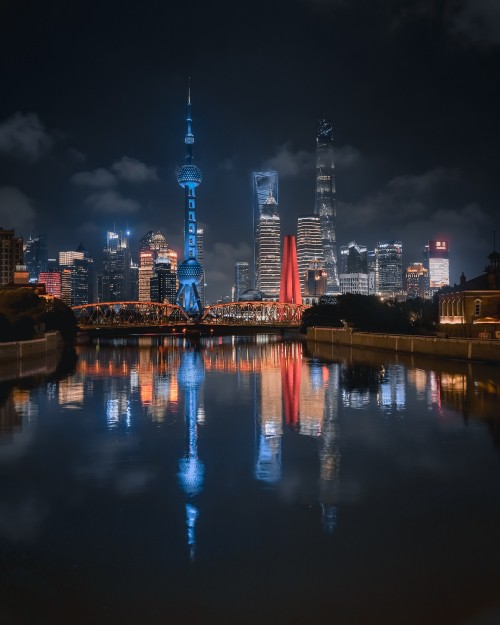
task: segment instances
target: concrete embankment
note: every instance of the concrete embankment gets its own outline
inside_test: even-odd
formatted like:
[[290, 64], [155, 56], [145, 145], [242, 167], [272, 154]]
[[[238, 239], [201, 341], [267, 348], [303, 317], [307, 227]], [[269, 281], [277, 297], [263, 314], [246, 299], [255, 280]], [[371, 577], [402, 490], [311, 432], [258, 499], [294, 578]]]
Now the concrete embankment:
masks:
[[10, 380], [54, 371], [56, 369], [63, 346], [63, 341], [60, 333], [56, 331], [45, 334], [43, 338], [25, 341], [21, 341], [4, 343], [0, 343], [0, 381]]
[[307, 337], [308, 341], [314, 341], [337, 345], [354, 347], [364, 349], [379, 349], [435, 357], [488, 362], [500, 364], [500, 341], [419, 336], [366, 333], [336, 328], [313, 327], [307, 329]]

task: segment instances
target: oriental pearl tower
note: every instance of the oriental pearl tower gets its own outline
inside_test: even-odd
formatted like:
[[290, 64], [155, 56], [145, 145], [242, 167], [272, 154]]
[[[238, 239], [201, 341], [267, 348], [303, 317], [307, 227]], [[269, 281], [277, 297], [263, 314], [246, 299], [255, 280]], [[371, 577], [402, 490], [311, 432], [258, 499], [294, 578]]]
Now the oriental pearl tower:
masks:
[[176, 302], [189, 316], [196, 317], [203, 311], [197, 288], [203, 276], [203, 269], [197, 259], [197, 233], [195, 188], [201, 183], [202, 177], [201, 171], [193, 162], [193, 151], [194, 137], [191, 126], [192, 121], [191, 110], [190, 87], [189, 86], [188, 96], [187, 132], [185, 136], [186, 152], [186, 162], [179, 170], [177, 174], [177, 181], [184, 190], [185, 199], [184, 224], [184, 260], [178, 267], [177, 273], [180, 286], [176, 296]]

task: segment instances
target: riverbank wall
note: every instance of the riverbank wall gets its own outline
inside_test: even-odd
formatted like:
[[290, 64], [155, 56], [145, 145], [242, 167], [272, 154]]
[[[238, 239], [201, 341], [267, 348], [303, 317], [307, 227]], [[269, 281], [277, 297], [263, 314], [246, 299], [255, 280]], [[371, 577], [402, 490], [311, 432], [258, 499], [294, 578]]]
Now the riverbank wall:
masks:
[[25, 341], [20, 341], [4, 343], [0, 343], [0, 381], [3, 381], [35, 375], [42, 373], [49, 373], [55, 370], [57, 366], [63, 346], [63, 340], [61, 334], [58, 331], [46, 333], [42, 338]]
[[446, 338], [427, 336], [398, 335], [357, 332], [350, 329], [318, 327], [307, 328], [307, 340], [336, 345], [354, 347], [364, 349], [375, 349], [441, 358], [488, 362], [500, 364], [500, 341], [471, 339]]

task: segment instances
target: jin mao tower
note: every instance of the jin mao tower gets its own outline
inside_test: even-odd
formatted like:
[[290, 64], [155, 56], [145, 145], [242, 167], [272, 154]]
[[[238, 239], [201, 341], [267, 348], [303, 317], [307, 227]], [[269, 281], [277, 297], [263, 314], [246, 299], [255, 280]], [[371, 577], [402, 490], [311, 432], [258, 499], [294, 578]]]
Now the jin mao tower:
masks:
[[182, 307], [189, 316], [196, 316], [202, 312], [202, 306], [197, 287], [201, 282], [203, 275], [203, 269], [197, 259], [198, 250], [197, 241], [196, 204], [195, 190], [202, 180], [201, 170], [193, 162], [193, 151], [194, 137], [191, 126], [192, 121], [191, 110], [190, 90], [189, 88], [188, 97], [187, 132], [185, 136], [186, 152], [186, 162], [179, 170], [177, 174], [177, 181], [184, 190], [184, 259], [178, 268], [177, 273], [180, 286], [176, 296], [176, 303]]
[[336, 231], [336, 210], [334, 164], [333, 149], [333, 130], [332, 125], [329, 121], [322, 119], [320, 123], [316, 141], [316, 185], [314, 214], [319, 217], [324, 258], [324, 268], [327, 273], [327, 293], [339, 292], [339, 282], [337, 266]]

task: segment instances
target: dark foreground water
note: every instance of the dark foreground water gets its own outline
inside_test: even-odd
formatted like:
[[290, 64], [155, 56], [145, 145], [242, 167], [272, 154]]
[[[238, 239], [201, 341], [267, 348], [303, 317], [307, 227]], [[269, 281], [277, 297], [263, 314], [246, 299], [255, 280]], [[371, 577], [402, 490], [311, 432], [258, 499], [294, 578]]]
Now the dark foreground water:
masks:
[[230, 623], [435, 624], [492, 625], [500, 622], [500, 368], [320, 348], [264, 337], [215, 340], [196, 349], [170, 339], [146, 337], [78, 348], [76, 370], [0, 386], [0, 625]]

